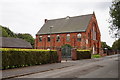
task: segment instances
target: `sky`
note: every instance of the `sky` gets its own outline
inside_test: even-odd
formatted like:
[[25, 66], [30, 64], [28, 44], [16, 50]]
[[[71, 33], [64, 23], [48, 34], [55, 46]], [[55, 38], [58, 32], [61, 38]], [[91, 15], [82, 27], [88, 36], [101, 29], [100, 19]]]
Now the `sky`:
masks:
[[0, 0], [0, 25], [7, 27], [11, 30], [16, 33], [28, 33], [32, 35], [35, 39], [36, 32], [37, 33], [43, 25], [44, 23], [44, 19], [48, 19], [48, 20], [52, 19], [63, 18], [67, 16], [71, 16], [69, 17], [84, 15], [88, 14], [92, 14], [94, 10], [97, 20], [98, 24], [101, 34], [101, 41], [106, 42], [109, 46], [113, 46], [112, 45], [115, 40], [116, 39], [111, 38], [110, 34], [109, 33], [109, 28], [107, 28], [111, 25], [108, 22], [110, 17], [109, 14], [109, 7], [111, 6], [112, 0]]

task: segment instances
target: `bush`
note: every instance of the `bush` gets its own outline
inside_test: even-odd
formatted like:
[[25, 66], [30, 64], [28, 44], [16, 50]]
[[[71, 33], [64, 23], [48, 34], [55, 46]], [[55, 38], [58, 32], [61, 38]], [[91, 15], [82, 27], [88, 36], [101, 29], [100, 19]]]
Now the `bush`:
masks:
[[92, 58], [100, 58], [102, 56], [99, 54], [94, 54], [93, 53]]
[[77, 50], [77, 58], [78, 60], [83, 59], [90, 59], [91, 57], [91, 51], [89, 50]]
[[16, 68], [21, 67], [35, 65], [45, 64], [50, 63], [54, 63], [58, 61], [57, 51], [53, 50], [52, 51], [48, 50], [44, 50], [30, 49], [12, 49], [2, 48], [0, 49], [2, 52], [2, 69]]

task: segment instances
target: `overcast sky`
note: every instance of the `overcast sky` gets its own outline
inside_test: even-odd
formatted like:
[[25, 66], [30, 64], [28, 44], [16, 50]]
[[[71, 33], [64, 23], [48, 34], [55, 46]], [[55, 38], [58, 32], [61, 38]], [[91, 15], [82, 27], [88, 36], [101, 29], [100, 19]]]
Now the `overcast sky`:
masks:
[[42, 26], [44, 23], [44, 19], [51, 19], [62, 18], [68, 16], [73, 17], [71, 16], [76, 16], [88, 14], [92, 14], [94, 10], [96, 16], [99, 28], [101, 32], [101, 41], [103, 41], [107, 43], [107, 44], [111, 46], [114, 41], [115, 40], [111, 38], [109, 34], [109, 28], [108, 30], [109, 25], [108, 20], [110, 18], [109, 13], [109, 8], [111, 5], [112, 0], [0, 0], [0, 25], [8, 27], [14, 32], [17, 33], [27, 33], [31, 34], [35, 39], [35, 35]]

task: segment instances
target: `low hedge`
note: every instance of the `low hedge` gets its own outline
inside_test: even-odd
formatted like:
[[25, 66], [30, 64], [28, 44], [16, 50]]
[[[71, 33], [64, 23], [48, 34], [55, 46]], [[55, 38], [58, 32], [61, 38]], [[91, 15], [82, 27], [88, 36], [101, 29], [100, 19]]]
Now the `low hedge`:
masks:
[[100, 58], [102, 56], [99, 54], [94, 54], [93, 53], [92, 58]]
[[48, 50], [44, 50], [30, 49], [7, 49], [3, 48], [1, 49], [0, 49], [2, 52], [2, 69], [16, 68], [21, 67], [30, 66], [44, 64], [50, 63], [54, 63], [58, 61], [58, 58], [57, 51], [53, 50], [52, 51]]
[[89, 50], [77, 50], [77, 60], [84, 59], [90, 59], [91, 57], [91, 51]]

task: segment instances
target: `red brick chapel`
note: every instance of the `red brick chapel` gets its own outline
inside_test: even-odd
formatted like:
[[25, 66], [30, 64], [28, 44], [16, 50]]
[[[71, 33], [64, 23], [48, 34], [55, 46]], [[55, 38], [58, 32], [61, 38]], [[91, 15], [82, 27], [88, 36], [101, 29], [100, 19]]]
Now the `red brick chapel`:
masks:
[[93, 54], [98, 53], [100, 53], [101, 45], [101, 36], [100, 32], [96, 18], [94, 11], [93, 14], [90, 14], [78, 16], [70, 17], [68, 16], [64, 18], [55, 19], [49, 20], [45, 19], [45, 22], [41, 29], [37, 32], [35, 42], [35, 48], [38, 49], [54, 49], [61, 48], [63, 45], [68, 44], [72, 46], [73, 48], [80, 49], [89, 49], [93, 51]]

